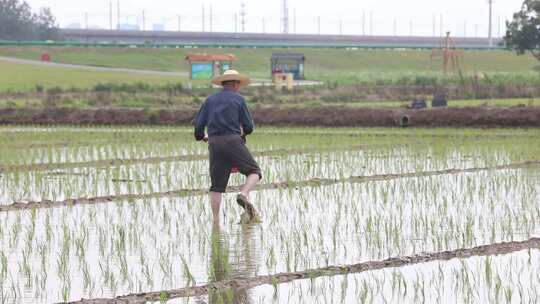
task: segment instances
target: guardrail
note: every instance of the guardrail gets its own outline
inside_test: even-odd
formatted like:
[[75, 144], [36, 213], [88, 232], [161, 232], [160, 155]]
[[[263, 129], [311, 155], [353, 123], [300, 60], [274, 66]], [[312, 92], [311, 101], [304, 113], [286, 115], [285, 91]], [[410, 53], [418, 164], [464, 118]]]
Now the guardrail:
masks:
[[[171, 44], [167, 43], [124, 43], [120, 42], [116, 43], [106, 42], [102, 43], [90, 42], [68, 41], [12, 41], [0, 40], [0, 46], [40, 46], [63, 47], [108, 47], [112, 48], [116, 47], [121, 48], [320, 48], [343, 49], [429, 49], [440, 48], [440, 45], [430, 44], [400, 44], [396, 43], [380, 44], [303, 44], [265, 43], [175, 43]], [[460, 45], [458, 49], [473, 50], [502, 50], [506, 47], [500, 46], [496, 46]]]

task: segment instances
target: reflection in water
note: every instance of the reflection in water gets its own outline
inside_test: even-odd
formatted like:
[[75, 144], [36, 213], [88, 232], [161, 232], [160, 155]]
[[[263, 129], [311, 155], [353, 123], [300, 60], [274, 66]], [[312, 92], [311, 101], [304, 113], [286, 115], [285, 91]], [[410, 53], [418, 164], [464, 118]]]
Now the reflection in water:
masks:
[[[256, 225], [242, 225], [240, 230], [235, 234], [229, 234], [222, 232], [220, 228], [215, 226], [212, 231], [211, 241], [212, 245], [209, 280], [213, 282], [234, 279], [253, 277], [257, 275], [259, 252], [255, 236], [258, 226]], [[209, 292], [209, 303], [215, 304], [220, 303], [224, 303], [245, 304], [254, 302], [251, 298], [250, 291], [240, 287], [221, 292]]]

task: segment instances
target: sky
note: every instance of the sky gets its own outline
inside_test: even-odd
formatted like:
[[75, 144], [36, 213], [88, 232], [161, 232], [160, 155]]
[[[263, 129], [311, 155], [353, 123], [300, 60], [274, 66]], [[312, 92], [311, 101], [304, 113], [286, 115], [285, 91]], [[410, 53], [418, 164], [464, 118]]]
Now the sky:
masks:
[[[420, 35], [425, 36], [440, 35], [441, 31], [451, 31], [453, 36], [486, 37], [488, 33], [489, 0], [361, 0], [357, 1], [347, 0], [317, 1], [309, 0], [288, 0], [290, 20], [289, 33], [336, 34], [359, 35], [363, 34], [386, 35]], [[160, 0], [120, 0], [120, 23], [138, 24], [141, 29], [144, 21], [145, 30], [151, 30], [154, 24], [162, 24], [166, 30], [199, 31], [203, 30], [203, 6], [205, 19], [204, 30], [209, 31], [241, 32], [240, 15], [242, 1], [245, 5], [246, 17], [245, 32], [254, 32], [278, 33], [282, 31], [281, 24], [283, 0], [265, 1], [257, 0], [202, 0], [180, 1]], [[40, 7], [50, 7], [61, 27], [91, 27], [110, 28], [109, 8], [110, 0], [77, 1], [69, 0], [26, 0], [36, 12]], [[505, 35], [504, 21], [511, 18], [514, 12], [519, 10], [523, 0], [493, 0], [493, 36]], [[113, 28], [118, 24], [118, 0], [113, 0]]]

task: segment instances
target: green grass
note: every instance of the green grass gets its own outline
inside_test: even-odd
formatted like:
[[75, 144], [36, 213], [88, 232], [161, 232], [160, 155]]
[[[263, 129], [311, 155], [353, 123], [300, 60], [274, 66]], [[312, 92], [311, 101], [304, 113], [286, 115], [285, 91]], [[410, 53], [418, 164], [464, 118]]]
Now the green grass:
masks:
[[[54, 102], [57, 106], [82, 109], [103, 106], [108, 106], [117, 108], [178, 109], [184, 109], [190, 111], [196, 110], [200, 107], [200, 103], [205, 98], [201, 98], [197, 103], [191, 96], [173, 96], [169, 98], [161, 94], [155, 93], [133, 95], [124, 93], [112, 93], [106, 104], [101, 100], [100, 102], [98, 95], [80, 94], [67, 94], [67, 96], [60, 97]], [[249, 97], [245, 97], [251, 107], [262, 107], [299, 108], [303, 109], [327, 107], [376, 108], [404, 108], [412, 104], [408, 101], [363, 101], [341, 102], [328, 102], [316, 100], [315, 101], [297, 102], [266, 101], [262, 103], [255, 102]], [[514, 99], [450, 100], [448, 106], [451, 107], [467, 107], [478, 106], [501, 107], [528, 106], [540, 106], [540, 98], [533, 99], [519, 98]], [[4, 98], [0, 98], [0, 108], [42, 108], [50, 105], [45, 96], [26, 96], [28, 97]], [[431, 107], [431, 102], [427, 100], [428, 107]]]
[[[431, 52], [427, 50], [356, 50], [334, 49], [204, 49], [173, 49], [107, 48], [46, 47], [0, 47], [0, 55], [39, 60], [41, 53], [50, 53], [54, 62], [112, 67], [117, 67], [171, 71], [188, 71], [188, 66], [184, 59], [187, 54], [195, 52], [220, 53], [234, 53], [239, 59], [235, 66], [240, 70], [254, 77], [269, 77], [269, 71], [270, 59], [272, 52], [300, 52], [305, 54], [307, 59], [306, 68], [306, 74], [308, 78], [319, 79], [370, 78], [385, 77], [385, 73], [389, 73], [394, 77], [411, 74], [440, 74], [442, 65], [440, 61], [431, 61], [430, 56]], [[533, 68], [539, 63], [530, 55], [518, 56], [508, 51], [465, 51], [464, 63], [462, 67], [464, 73], [534, 73]]]
[[144, 82], [153, 85], [157, 85], [185, 81], [187, 78], [146, 75], [138, 75], [121, 72], [112, 72], [90, 71], [62, 68], [58, 67], [36, 66], [4, 62], [0, 61], [0, 91], [26, 91], [35, 90], [36, 86], [40, 85], [46, 88], [57, 86], [66, 89], [74, 87], [79, 88], [87, 88], [92, 87], [98, 83], [103, 83], [107, 82], [116, 83], [129, 83]]

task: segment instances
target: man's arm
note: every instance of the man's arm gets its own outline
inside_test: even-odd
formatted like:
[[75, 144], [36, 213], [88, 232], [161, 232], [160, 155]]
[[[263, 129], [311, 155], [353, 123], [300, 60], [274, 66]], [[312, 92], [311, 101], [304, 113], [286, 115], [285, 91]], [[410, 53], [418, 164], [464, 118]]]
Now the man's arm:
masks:
[[205, 128], [207, 124], [208, 117], [207, 106], [206, 108], [207, 102], [205, 102], [201, 107], [194, 121], [194, 135], [196, 140], [199, 141], [204, 139], [205, 137]]
[[244, 99], [242, 99], [240, 111], [240, 123], [242, 127], [244, 134], [244, 135], [248, 135], [252, 133], [254, 129], [254, 123], [250, 112], [248, 108]]

